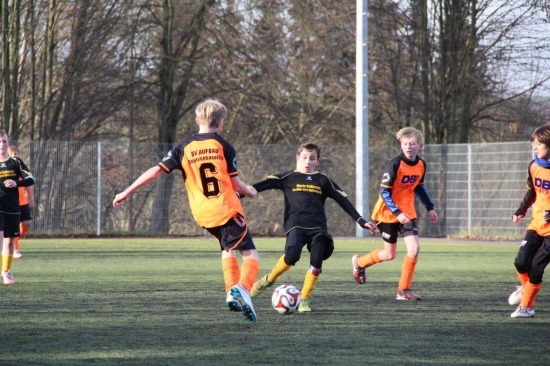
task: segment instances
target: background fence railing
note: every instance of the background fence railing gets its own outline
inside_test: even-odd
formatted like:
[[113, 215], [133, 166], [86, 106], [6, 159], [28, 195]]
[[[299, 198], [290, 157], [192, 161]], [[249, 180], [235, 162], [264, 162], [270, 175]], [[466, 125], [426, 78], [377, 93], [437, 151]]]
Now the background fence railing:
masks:
[[[127, 187], [144, 171], [159, 162], [172, 146], [163, 144], [105, 142], [14, 141], [36, 178], [35, 195], [37, 206], [33, 213], [33, 226], [29, 232], [30, 236], [113, 235], [157, 235], [202, 236], [205, 232], [195, 224], [188, 207], [186, 192], [180, 175], [174, 172], [141, 189], [121, 207], [114, 209], [111, 204], [115, 194]], [[429, 225], [424, 207], [418, 207], [420, 233], [424, 236], [517, 237], [523, 236], [527, 221], [512, 224], [511, 217], [524, 196], [528, 162], [533, 158], [530, 142], [513, 143], [437, 145], [426, 146], [421, 155], [426, 160], [428, 168], [426, 183], [441, 220], [437, 225]], [[296, 146], [237, 146], [240, 176], [243, 181], [250, 184], [264, 178], [268, 174], [295, 169]], [[244, 199], [243, 204], [249, 225], [255, 235], [282, 236], [283, 199], [280, 191], [263, 192], [254, 199]], [[351, 201], [355, 204], [355, 146], [324, 146], [322, 152], [320, 170], [337, 182], [348, 194]], [[369, 151], [369, 196], [371, 209], [377, 199], [380, 178], [385, 162], [399, 153], [398, 149], [378, 151]], [[329, 198], [327, 205], [329, 229], [334, 236], [355, 236], [355, 223]]]

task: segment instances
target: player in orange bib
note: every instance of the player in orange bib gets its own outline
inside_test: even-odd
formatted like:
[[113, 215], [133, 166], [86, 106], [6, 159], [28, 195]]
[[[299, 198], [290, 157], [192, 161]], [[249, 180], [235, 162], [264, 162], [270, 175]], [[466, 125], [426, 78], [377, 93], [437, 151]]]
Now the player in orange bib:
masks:
[[535, 316], [535, 300], [542, 287], [544, 270], [550, 262], [550, 152], [550, 125], [545, 125], [536, 129], [532, 134], [531, 139], [535, 156], [528, 169], [527, 192], [519, 208], [512, 216], [513, 222], [519, 222], [525, 215], [532, 205], [532, 218], [528, 226], [514, 262], [517, 273], [521, 283], [509, 297], [509, 305], [517, 305], [516, 310], [511, 314], [511, 318], [527, 318]]
[[404, 258], [396, 295], [396, 300], [421, 300], [421, 297], [413, 292], [411, 287], [420, 249], [418, 231], [416, 224], [417, 216], [414, 203], [415, 194], [419, 198], [428, 211], [429, 221], [434, 224], [438, 218], [424, 183], [426, 168], [425, 162], [417, 155], [423, 147], [423, 135], [418, 129], [407, 127], [397, 131], [396, 137], [400, 144], [402, 153], [387, 163], [384, 169], [380, 186], [380, 194], [371, 217], [377, 224], [384, 242], [384, 249], [376, 249], [363, 256], [358, 255], [352, 256], [353, 276], [360, 285], [366, 282], [365, 269], [377, 263], [394, 259], [396, 255], [397, 240], [398, 234], [402, 234], [407, 249], [407, 253]]
[[[242, 312], [248, 322], [256, 322], [256, 316], [249, 292], [259, 272], [259, 264], [260, 260], [247, 224], [238, 194], [249, 197], [255, 196], [258, 192], [251, 186], [245, 185], [238, 176], [236, 151], [230, 143], [219, 135], [222, 130], [227, 111], [226, 107], [216, 100], [209, 99], [198, 105], [195, 111], [199, 132], [193, 135], [174, 148], [155, 166], [146, 171], [128, 188], [114, 197], [113, 206], [117, 207], [140, 187], [154, 181], [164, 173], [170, 173], [175, 170], [181, 171], [184, 181], [192, 214], [199, 225], [204, 228], [219, 241], [222, 253], [222, 266], [226, 292], [227, 290], [226, 305], [231, 311]], [[240, 269], [236, 253], [238, 250], [244, 261]]]
[[[14, 251], [13, 258], [22, 258], [23, 256], [20, 250], [20, 239], [26, 235], [30, 228], [32, 223], [32, 219], [31, 210], [35, 208], [34, 193], [33, 186], [26, 187], [18, 187], [19, 192], [19, 203], [21, 212], [20, 221], [20, 236], [15, 238]], [[15, 146], [10, 146], [8, 149], [8, 153], [11, 157], [20, 158], [19, 149]]]

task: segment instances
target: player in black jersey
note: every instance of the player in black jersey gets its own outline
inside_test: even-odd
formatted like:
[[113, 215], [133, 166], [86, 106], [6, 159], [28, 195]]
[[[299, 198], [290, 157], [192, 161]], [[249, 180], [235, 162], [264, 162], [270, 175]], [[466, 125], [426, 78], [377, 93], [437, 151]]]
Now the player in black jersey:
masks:
[[302, 300], [297, 312], [310, 312], [310, 296], [315, 287], [322, 269], [322, 263], [331, 256], [334, 249], [333, 237], [327, 232], [327, 220], [325, 212], [325, 203], [327, 198], [333, 198], [350, 217], [362, 227], [373, 233], [378, 231], [377, 227], [372, 223], [365, 221], [348, 199], [346, 193], [326, 175], [315, 170], [320, 161], [320, 148], [315, 142], [307, 141], [300, 145], [296, 156], [297, 170], [269, 176], [264, 180], [252, 185], [259, 192], [274, 189], [282, 190], [284, 195], [284, 228], [286, 236], [285, 254], [281, 256], [271, 272], [262, 277], [254, 283], [251, 292], [252, 297], [256, 297], [266, 289], [274, 284], [277, 279], [299, 261], [303, 247], [307, 245], [307, 249], [310, 253], [310, 267], [306, 273], [301, 295]]
[[4, 130], [0, 130], [0, 235], [3, 239], [2, 252], [2, 275], [4, 284], [9, 285], [14, 283], [13, 275], [11, 271], [11, 267], [14, 251], [14, 238], [19, 236], [20, 220], [20, 209], [19, 202], [18, 187], [26, 187], [34, 184], [34, 180], [29, 170], [21, 159], [10, 157], [8, 153], [9, 141], [8, 135]]

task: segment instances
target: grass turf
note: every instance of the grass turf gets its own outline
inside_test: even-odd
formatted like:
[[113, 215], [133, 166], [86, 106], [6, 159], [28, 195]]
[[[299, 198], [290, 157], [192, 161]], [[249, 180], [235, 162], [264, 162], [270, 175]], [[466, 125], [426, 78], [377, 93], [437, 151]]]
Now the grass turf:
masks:
[[[269, 292], [253, 300], [259, 320], [254, 324], [247, 323], [241, 314], [229, 312], [226, 307], [218, 245], [213, 239], [29, 239], [22, 241], [23, 259], [14, 260], [13, 269], [16, 285], [0, 287], [0, 325], [1, 343], [0, 364], [105, 365], [225, 365], [240, 364], [263, 365], [393, 365], [398, 364], [437, 365], [550, 364], [550, 299], [544, 287], [538, 298], [535, 319], [511, 319], [510, 314], [514, 308], [507, 304], [507, 297], [517, 283], [513, 262], [518, 243], [457, 242], [421, 238], [421, 253], [414, 280], [414, 290], [424, 298], [418, 302], [396, 301], [395, 292], [405, 248], [400, 238], [396, 260], [375, 265], [367, 270], [367, 284], [357, 285], [351, 273], [351, 255], [365, 253], [382, 245], [381, 239], [336, 239], [336, 251], [324, 265], [322, 276], [311, 299], [312, 314], [279, 315], [271, 308]], [[270, 270], [283, 251], [284, 239], [255, 239], [262, 259], [261, 275]], [[302, 260], [279, 279], [278, 284], [290, 283], [300, 288], [309, 262], [306, 249]]]

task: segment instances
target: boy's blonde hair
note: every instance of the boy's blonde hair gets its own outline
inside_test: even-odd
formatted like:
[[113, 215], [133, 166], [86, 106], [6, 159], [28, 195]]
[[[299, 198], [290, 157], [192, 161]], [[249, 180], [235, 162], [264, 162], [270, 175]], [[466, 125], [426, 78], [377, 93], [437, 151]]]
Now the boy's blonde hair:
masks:
[[411, 138], [415, 140], [418, 144], [423, 144], [424, 142], [423, 135], [419, 130], [412, 127], [406, 127], [401, 129], [396, 133], [396, 137], [398, 141], [400, 141], [405, 138]]
[[548, 147], [550, 147], [550, 125], [544, 125], [535, 129], [531, 136], [531, 140], [533, 143], [535, 139], [539, 142], [547, 146]]
[[12, 145], [8, 147], [7, 151], [9, 155], [12, 155], [14, 153], [19, 153], [19, 151], [17, 147]]
[[315, 142], [311, 140], [305, 140], [307, 141], [302, 142], [299, 147], [297, 153], [299, 155], [300, 155], [302, 151], [306, 150], [309, 151], [315, 151], [317, 155], [317, 159], [320, 159], [321, 150], [318, 144]]
[[216, 100], [212, 99], [208, 99], [198, 105], [195, 110], [196, 116], [198, 120], [200, 125], [206, 125], [209, 127], [216, 127], [217, 123], [221, 121], [226, 118], [227, 112], [227, 108], [223, 104]]

